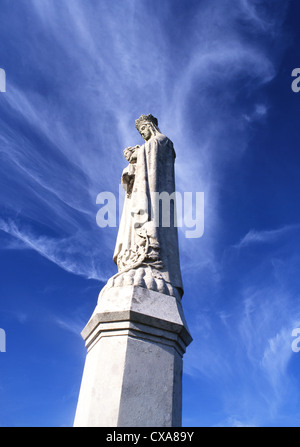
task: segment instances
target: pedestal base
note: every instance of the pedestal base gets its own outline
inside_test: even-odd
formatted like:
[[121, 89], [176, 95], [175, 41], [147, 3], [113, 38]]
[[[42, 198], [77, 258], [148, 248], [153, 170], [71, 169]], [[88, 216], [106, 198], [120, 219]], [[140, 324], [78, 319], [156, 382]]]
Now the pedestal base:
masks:
[[90, 320], [82, 333], [88, 351], [82, 381], [74, 425], [84, 427], [164, 427], [181, 426], [182, 400], [182, 357], [186, 347], [192, 341], [183, 314], [181, 302], [174, 297], [138, 287], [131, 286], [127, 287], [114, 287], [104, 292]]

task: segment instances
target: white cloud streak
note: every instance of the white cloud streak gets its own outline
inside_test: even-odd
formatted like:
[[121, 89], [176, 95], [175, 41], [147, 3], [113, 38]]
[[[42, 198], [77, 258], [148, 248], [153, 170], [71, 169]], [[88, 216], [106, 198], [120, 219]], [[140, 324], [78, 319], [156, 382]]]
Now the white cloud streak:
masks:
[[298, 231], [300, 228], [300, 224], [290, 224], [277, 229], [257, 231], [252, 229], [243, 237], [237, 245], [234, 245], [234, 248], [240, 249], [249, 246], [253, 244], [262, 243], [273, 243], [277, 241], [284, 236], [294, 231]]
[[[253, 122], [268, 117], [269, 105], [263, 98], [256, 99], [257, 91], [276, 76], [276, 54], [269, 50], [269, 42], [275, 49], [280, 40], [280, 27], [287, 5], [275, 0], [272, 11], [264, 8], [263, 0], [237, 0], [233, 9], [231, 0], [201, 2], [192, 12], [187, 8], [183, 32], [175, 9], [160, 2], [165, 14], [154, 11], [151, 2], [135, 1], [106, 2], [102, 1], [60, 0], [59, 6], [52, 0], [30, 0], [27, 12], [36, 27], [36, 35], [28, 33], [20, 50], [26, 55], [27, 77], [34, 76], [34, 83], [8, 80], [8, 87], [4, 99], [7, 122], [2, 121], [0, 154], [3, 161], [1, 173], [11, 186], [1, 204], [9, 209], [9, 217], [0, 219], [0, 229], [20, 242], [20, 248], [27, 247], [69, 272], [103, 281], [113, 274], [112, 256], [115, 233], [96, 228], [96, 196], [102, 191], [118, 192], [119, 180], [125, 162], [122, 157], [123, 148], [141, 142], [133, 122], [141, 113], [152, 113], [158, 116], [161, 129], [173, 140], [177, 154], [176, 168], [178, 191], [205, 192], [205, 234], [200, 240], [186, 240], [180, 233], [182, 268], [187, 284], [199, 292], [199, 278], [211, 287], [189, 297], [190, 309], [196, 310], [190, 326], [195, 339], [187, 354], [185, 365], [187, 374], [222, 383], [219, 389], [230, 425], [254, 424], [246, 410], [260, 412], [275, 399], [274, 413], [285, 399], [284, 381], [289, 381], [286, 371], [291, 354], [287, 336], [293, 323], [289, 317], [288, 304], [295, 310], [295, 305], [288, 294], [263, 286], [251, 291], [242, 283], [240, 296], [233, 296], [230, 310], [223, 304], [221, 308], [211, 299], [200, 314], [198, 308], [223, 279], [217, 250], [223, 225], [219, 216], [219, 198], [224, 170], [247, 151]], [[288, 225], [279, 229], [262, 231], [251, 229], [235, 248], [244, 248], [256, 243], [273, 242], [299, 227]], [[78, 333], [78, 325], [68, 320], [56, 318], [56, 324], [69, 331]], [[240, 386], [230, 395], [222, 388], [235, 378]], [[56, 237], [41, 229], [41, 224], [56, 231]], [[251, 38], [259, 33], [264, 46]], [[248, 100], [240, 102], [241, 91]]]
[[[248, 138], [247, 119], [243, 118], [235, 101], [236, 95], [234, 81], [244, 77], [248, 83], [248, 94], [273, 78], [275, 71], [271, 58], [263, 49], [243, 38], [240, 23], [245, 17], [254, 29], [267, 21], [260, 14], [260, 9], [246, 1], [239, 0], [234, 10], [228, 7], [229, 2], [211, 2], [208, 6], [201, 3], [189, 19], [188, 34], [182, 42], [179, 55], [173, 51], [176, 43], [169, 39], [164, 28], [164, 17], [149, 11], [147, 5], [136, 1], [112, 4], [101, 2], [84, 3], [78, 0], [61, 2], [59, 12], [52, 1], [31, 0], [29, 9], [33, 20], [37, 20], [45, 46], [50, 44], [57, 57], [50, 62], [43, 53], [37, 57], [36, 47], [28, 47], [28, 61], [52, 87], [52, 98], [44, 97], [37, 92], [22, 91], [15, 85], [11, 85], [6, 96], [9, 107], [43, 141], [48, 142], [45, 151], [20, 134], [16, 137], [7, 127], [2, 136], [3, 150], [15, 165], [15, 169], [25, 188], [31, 183], [36, 186], [35, 191], [41, 201], [46, 190], [50, 199], [45, 207], [52, 214], [65, 216], [61, 226], [91, 225], [95, 218], [95, 198], [101, 190], [109, 190], [116, 193], [124, 163], [122, 156], [123, 147], [140, 142], [133, 125], [140, 113], [155, 113], [159, 118], [162, 128], [174, 142], [177, 153], [177, 186], [180, 191], [204, 191], [206, 203], [205, 214], [205, 236], [192, 245], [183, 238], [181, 243], [183, 266], [195, 261], [195, 252], [200, 265], [207, 266], [207, 259], [215, 272], [214, 248], [219, 230], [218, 209], [219, 173], [214, 165], [215, 160], [236, 157], [247, 147]], [[246, 115], [266, 113], [267, 107], [263, 104], [257, 105], [250, 100]], [[150, 38], [140, 38], [145, 22], [144, 13], [151, 14]], [[80, 224], [65, 205], [86, 216]], [[197, 122], [196, 128], [190, 110], [196, 110]], [[29, 202], [22, 209], [30, 213]], [[183, 52], [185, 59], [184, 65], [179, 60]], [[173, 11], [166, 9], [172, 21]], [[226, 128], [226, 140], [221, 137]]]
[[85, 255], [84, 239], [87, 235], [81, 235], [80, 239], [83, 246], [78, 246], [78, 240], [74, 237], [62, 239], [56, 239], [45, 236], [35, 235], [29, 228], [19, 228], [15, 222], [7, 222], [0, 219], [0, 230], [22, 242], [22, 248], [32, 249], [50, 261], [67, 271], [79, 275], [84, 276], [90, 279], [95, 279], [103, 282], [107, 280], [108, 269], [100, 263], [98, 259], [93, 256], [89, 253]]

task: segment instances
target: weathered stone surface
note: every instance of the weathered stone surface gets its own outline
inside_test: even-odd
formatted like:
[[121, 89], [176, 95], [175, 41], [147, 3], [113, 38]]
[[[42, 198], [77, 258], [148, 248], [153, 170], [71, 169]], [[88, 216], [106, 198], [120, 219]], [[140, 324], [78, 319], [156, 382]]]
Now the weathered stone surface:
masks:
[[135, 287], [109, 289], [104, 293], [91, 318], [82, 333], [88, 350], [74, 426], [156, 426], [167, 427], [181, 425], [182, 365], [182, 356], [186, 347], [192, 340], [185, 322], [180, 302], [173, 297]]
[[172, 296], [166, 295], [139, 287], [131, 286], [125, 287], [116, 287], [105, 290], [105, 293], [100, 294], [100, 299], [90, 320], [82, 333], [83, 338], [87, 341], [89, 339], [88, 335], [101, 323], [120, 321], [129, 321], [133, 323], [140, 323], [148, 325], [150, 330], [159, 329], [168, 331], [178, 338], [178, 344], [183, 344], [188, 345], [191, 341], [191, 339], [184, 316], [181, 301]]
[[118, 273], [108, 281], [107, 287], [130, 285], [135, 285], [163, 293], [183, 296], [183, 288], [179, 260], [178, 237], [176, 224], [175, 187], [175, 178], [174, 165], [176, 156], [172, 141], [159, 130], [157, 119], [150, 114], [141, 116], [136, 122], [136, 127], [145, 141], [143, 145], [125, 148], [124, 153], [125, 157], [129, 163], [123, 172], [121, 182], [126, 192], [126, 196], [113, 258], [118, 267]]
[[174, 161], [176, 157], [172, 141], [159, 131], [157, 119], [150, 115], [142, 115], [136, 122], [136, 127], [145, 141], [144, 145], [126, 148], [124, 154], [129, 164], [123, 171], [121, 182], [127, 192], [113, 258], [118, 267], [118, 273], [109, 279], [99, 296], [98, 303], [94, 312], [82, 333], [87, 349], [87, 354], [74, 425], [86, 427], [108, 427], [129, 426], [168, 427], [181, 425], [182, 376], [182, 357], [186, 348], [192, 340], [184, 316], [181, 303], [183, 288], [180, 267], [176, 221]]

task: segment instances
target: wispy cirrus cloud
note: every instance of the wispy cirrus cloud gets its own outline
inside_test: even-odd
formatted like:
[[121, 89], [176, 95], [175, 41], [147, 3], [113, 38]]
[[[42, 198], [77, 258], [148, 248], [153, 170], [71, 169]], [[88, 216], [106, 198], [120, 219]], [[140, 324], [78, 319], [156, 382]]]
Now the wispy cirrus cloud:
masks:
[[[288, 259], [284, 250], [271, 254], [252, 253], [251, 262], [242, 255], [266, 244], [278, 247], [285, 238], [297, 232], [298, 224], [275, 228], [266, 223], [265, 230], [250, 229], [235, 246], [228, 245], [240, 259], [226, 257], [228, 228], [238, 214], [236, 208], [224, 219], [223, 192], [232, 181], [225, 175], [252, 150], [249, 144], [254, 126], [268, 120], [271, 107], [268, 97], [261, 89], [276, 78], [280, 53], [284, 44], [281, 27], [289, 1], [236, 0], [233, 9], [231, 0], [190, 1], [183, 5], [181, 0], [160, 2], [158, 12], [156, 2], [60, 0], [59, 6], [51, 0], [20, 1], [7, 27], [0, 16], [0, 34], [13, 61], [8, 72], [7, 93], [0, 97], [1, 118], [0, 181], [2, 215], [0, 229], [6, 236], [2, 249], [30, 249], [72, 274], [104, 281], [115, 272], [112, 256], [117, 229], [99, 229], [96, 224], [96, 196], [102, 191], [118, 192], [120, 176], [125, 164], [122, 148], [142, 142], [134, 127], [134, 121], [143, 112], [157, 115], [161, 129], [174, 141], [176, 153], [176, 177], [178, 191], [205, 192], [204, 236], [198, 240], [186, 239], [180, 230], [180, 243], [183, 275], [188, 297], [184, 302], [189, 317], [188, 321], [194, 340], [185, 357], [185, 374], [193, 379], [193, 403], [201, 381], [205, 393], [208, 385], [212, 394], [205, 403], [208, 407], [214, 399], [224, 425], [259, 425], [276, 417], [288, 400], [289, 392], [295, 390], [288, 368], [291, 358], [288, 334], [298, 317], [297, 297], [291, 286], [299, 265], [297, 256]], [[81, 322], [62, 314], [51, 316], [51, 322], [72, 333], [79, 333]], [[3, 2], [7, 15], [11, 9], [9, 2]], [[20, 36], [16, 46], [15, 35]]]
[[86, 324], [86, 321], [77, 317], [76, 319], [72, 318], [68, 318], [64, 317], [64, 318], [58, 316], [54, 316], [52, 320], [52, 324], [53, 323], [62, 329], [73, 334], [77, 336], [80, 336], [80, 334]]
[[[90, 240], [90, 233], [71, 236], [64, 238], [54, 238], [49, 236], [37, 234], [33, 232], [32, 228], [22, 225], [18, 225], [12, 221], [5, 221], [0, 218], [0, 230], [14, 238], [18, 242], [10, 244], [9, 242], [8, 248], [19, 249], [30, 249], [35, 251], [39, 254], [68, 272], [105, 282], [110, 269], [106, 267], [100, 262], [99, 258], [93, 255], [93, 247]], [[88, 250], [87, 254], [84, 253]]]
[[[9, 125], [3, 123], [2, 146], [12, 178], [16, 176], [30, 200], [14, 197], [12, 207], [37, 218], [39, 207], [50, 216], [55, 216], [55, 224], [70, 228], [95, 225], [95, 199], [100, 190], [109, 190], [117, 193], [120, 176], [125, 163], [122, 157], [122, 148], [141, 141], [134, 127], [134, 120], [142, 113], [154, 113], [159, 117], [161, 128], [174, 142], [177, 153], [177, 186], [180, 191], [205, 191], [205, 237], [192, 245], [183, 238], [181, 246], [184, 263], [192, 262], [197, 251], [199, 265], [215, 267], [214, 253], [220, 224], [218, 216], [218, 198], [221, 174], [216, 165], [225, 167], [233, 157], [239, 157], [247, 147], [249, 135], [248, 118], [267, 114], [267, 106], [250, 95], [262, 85], [274, 78], [276, 71], [271, 55], [261, 46], [244, 38], [243, 20], [247, 19], [250, 30], [265, 32], [266, 42], [270, 37], [270, 28], [274, 30], [273, 40], [280, 35], [279, 20], [269, 20], [270, 16], [259, 5], [240, 0], [233, 11], [228, 1], [201, 4], [187, 11], [187, 35], [181, 41], [179, 52], [174, 52], [178, 38], [177, 33], [168, 34], [164, 15], [156, 15], [151, 6], [136, 2], [109, 4], [95, 1], [87, 4], [74, 0], [71, 5], [65, 1], [61, 2], [59, 16], [53, 2], [32, 0], [30, 13], [39, 30], [41, 43], [54, 55], [50, 64], [47, 52], [36, 52], [39, 45], [30, 29], [25, 45], [28, 65], [36, 71], [27, 70], [24, 74], [25, 83], [22, 87], [12, 80], [5, 98], [7, 109], [19, 120], [19, 131], [15, 132]], [[237, 83], [242, 87], [242, 82], [246, 83], [249, 100], [246, 107], [239, 102]], [[146, 12], [152, 16], [148, 39], [140, 37], [147, 21], [144, 16]], [[177, 22], [176, 8], [165, 5], [165, 13], [169, 21]], [[32, 89], [33, 78], [43, 79], [38, 88]]]
[[[291, 296], [289, 291], [281, 290], [277, 285], [267, 287], [246, 292], [243, 302], [243, 315], [239, 322], [238, 329], [241, 345], [247, 354], [249, 377], [249, 387], [244, 390], [245, 402], [252, 406], [257, 415], [257, 422], [261, 425], [266, 425], [279, 415], [283, 407], [289, 400], [291, 395], [296, 392], [297, 386], [288, 368], [294, 354], [291, 348], [291, 331], [299, 320], [300, 316], [296, 300]], [[265, 405], [269, 406], [269, 414], [265, 414]], [[251, 388], [255, 390], [255, 402], [253, 398]], [[243, 363], [247, 363], [244, 357]]]
[[242, 248], [252, 245], [250, 244], [263, 243], [273, 243], [277, 241], [282, 237], [300, 229], [300, 224], [289, 224], [291, 225], [286, 225], [280, 228], [269, 230], [263, 230], [259, 231], [255, 230], [251, 230], [240, 240], [238, 244], [234, 245], [234, 248]]

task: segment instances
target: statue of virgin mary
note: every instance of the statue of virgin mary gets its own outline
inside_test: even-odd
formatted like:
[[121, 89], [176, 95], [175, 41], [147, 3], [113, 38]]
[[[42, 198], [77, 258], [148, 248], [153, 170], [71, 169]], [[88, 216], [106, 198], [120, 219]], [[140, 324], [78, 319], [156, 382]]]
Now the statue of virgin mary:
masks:
[[124, 152], [125, 157], [129, 163], [122, 173], [121, 182], [126, 192], [126, 196], [113, 258], [118, 267], [118, 273], [109, 280], [106, 287], [117, 287], [129, 285], [141, 287], [180, 298], [183, 294], [183, 290], [179, 259], [178, 236], [176, 224], [175, 183], [174, 164], [176, 155], [171, 140], [160, 132], [157, 119], [150, 114], [141, 116], [136, 122], [136, 127], [145, 142], [143, 145], [126, 148]]

